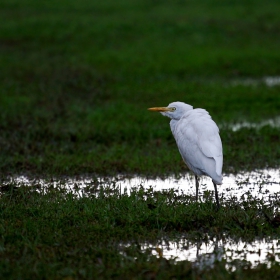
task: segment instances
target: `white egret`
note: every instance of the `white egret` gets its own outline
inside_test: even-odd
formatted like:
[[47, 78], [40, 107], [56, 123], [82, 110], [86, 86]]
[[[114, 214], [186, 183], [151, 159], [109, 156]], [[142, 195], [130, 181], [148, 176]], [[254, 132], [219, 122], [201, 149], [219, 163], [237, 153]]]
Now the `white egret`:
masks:
[[182, 102], [174, 102], [165, 107], [158, 107], [150, 108], [147, 110], [159, 112], [163, 115], [171, 118], [170, 124], [171, 130], [176, 141], [180, 153], [184, 161], [191, 171], [195, 174], [196, 188], [196, 200], [198, 200], [199, 176], [204, 175], [211, 177], [214, 185], [217, 208], [219, 208], [219, 200], [217, 188], [217, 185], [222, 184], [222, 176], [223, 156], [221, 139], [219, 133], [219, 129], [207, 111], [203, 109], [193, 109], [192, 106]]

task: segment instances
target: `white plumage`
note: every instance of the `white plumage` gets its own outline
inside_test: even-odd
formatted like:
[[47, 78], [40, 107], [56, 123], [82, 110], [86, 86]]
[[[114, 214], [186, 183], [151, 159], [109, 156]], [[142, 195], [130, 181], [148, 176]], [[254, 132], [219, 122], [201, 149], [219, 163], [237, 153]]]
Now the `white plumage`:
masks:
[[165, 107], [161, 107], [149, 108], [149, 110], [159, 112], [163, 115], [171, 118], [170, 124], [171, 130], [176, 141], [180, 153], [184, 161], [189, 168], [195, 174], [196, 180], [196, 198], [198, 198], [198, 188], [199, 184], [197, 176], [206, 175], [212, 178], [215, 190], [217, 205], [219, 208], [219, 202], [216, 184], [222, 184], [222, 172], [223, 160], [222, 143], [219, 134], [219, 129], [207, 111], [203, 109], [193, 109], [192, 106], [182, 102], [174, 102]]

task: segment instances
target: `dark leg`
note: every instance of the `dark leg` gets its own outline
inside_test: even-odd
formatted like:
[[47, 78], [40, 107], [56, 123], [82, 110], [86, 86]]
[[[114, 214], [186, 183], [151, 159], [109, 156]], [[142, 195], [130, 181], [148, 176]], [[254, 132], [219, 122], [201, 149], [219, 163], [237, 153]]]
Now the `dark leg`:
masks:
[[196, 201], [198, 201], [198, 195], [199, 183], [199, 179], [197, 175], [195, 175], [196, 187]]
[[217, 210], [219, 210], [220, 206], [218, 193], [216, 184], [213, 182], [215, 191], [215, 195], [217, 207]]

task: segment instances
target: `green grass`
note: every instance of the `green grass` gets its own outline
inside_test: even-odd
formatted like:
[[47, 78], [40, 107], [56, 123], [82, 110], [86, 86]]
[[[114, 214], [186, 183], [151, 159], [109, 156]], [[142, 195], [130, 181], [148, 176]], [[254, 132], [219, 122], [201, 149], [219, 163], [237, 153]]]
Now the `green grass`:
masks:
[[[267, 207], [261, 200], [250, 198], [246, 199], [223, 201], [223, 207], [218, 213], [212, 197], [208, 194], [204, 195], [205, 203], [194, 203], [193, 198], [171, 191], [162, 193], [151, 190], [136, 189], [129, 195], [119, 193], [119, 187], [101, 188], [97, 199], [96, 195], [97, 185], [92, 183], [87, 190], [88, 196], [84, 196], [78, 199], [73, 192], [66, 194], [63, 188], [53, 188], [51, 182], [46, 189], [36, 186], [28, 187], [23, 185], [17, 189], [15, 185], [7, 186], [2, 194], [0, 205], [1, 213], [0, 217], [1, 231], [0, 274], [1, 278], [22, 279], [46, 278], [50, 279], [68, 277], [75, 279], [83, 279], [94, 278], [105, 279], [112, 278], [116, 279], [136, 277], [140, 279], [147, 279], [147, 273], [163, 279], [173, 276], [179, 277], [190, 276], [197, 277], [204, 274], [202, 270], [192, 267], [190, 262], [176, 262], [174, 258], [169, 261], [153, 256], [151, 250], [141, 251], [139, 246], [144, 240], [156, 243], [159, 238], [166, 238], [166, 234], [170, 234], [170, 240], [180, 233], [188, 236], [189, 240], [206, 242], [215, 238], [224, 238], [228, 236], [252, 241], [256, 236], [263, 237], [269, 235], [279, 237], [279, 223], [275, 224], [266, 217], [273, 217], [273, 208], [277, 206], [277, 199]], [[233, 279], [225, 267], [229, 260], [216, 264], [213, 270], [213, 276], [204, 279], [215, 279], [214, 275], [228, 279]], [[235, 273], [237, 277], [245, 276], [251, 273], [256, 274], [257, 269], [252, 269], [246, 264], [239, 264]], [[276, 261], [273, 268], [279, 275], [279, 267]], [[121, 244], [127, 243], [131, 244], [124, 249]]]
[[[169, 121], [158, 114], [148, 112], [146, 108], [166, 105], [173, 101], [183, 101], [197, 108], [205, 108], [221, 128], [224, 154], [224, 173], [270, 167], [279, 167], [280, 159], [279, 137], [280, 128], [242, 129], [234, 133], [227, 125], [242, 121], [257, 122], [280, 116], [279, 86], [269, 87], [262, 83], [255, 85], [232, 85], [232, 81], [280, 75], [279, 33], [280, 29], [279, 0], [233, 1], [206, 0], [198, 1], [141, 0], [68, 1], [2, 0], [0, 4], [0, 142], [0, 166], [1, 180], [10, 175], [23, 174], [45, 178], [90, 174], [100, 175], [137, 174], [152, 176], [162, 176], [186, 171], [169, 128]], [[70, 194], [66, 195], [55, 189], [45, 194], [34, 192], [33, 186], [16, 189], [2, 187], [0, 203], [0, 278], [13, 279], [85, 279], [93, 278], [140, 279], [188, 278], [198, 279], [273, 279], [279, 276], [279, 266], [275, 261], [269, 271], [265, 265], [253, 269], [240, 264], [235, 272], [229, 273], [224, 262], [217, 263], [210, 273], [198, 272], [187, 262], [177, 263], [154, 257], [150, 252], [140, 251], [136, 243], [148, 240], [155, 242], [165, 234], [171, 238], [180, 233], [188, 234], [190, 239], [200, 240], [206, 233], [216, 237], [224, 234], [238, 238], [270, 237], [279, 235], [279, 228], [270, 222], [262, 211], [271, 217], [276, 214], [261, 201], [224, 202], [222, 211], [217, 213], [210, 198], [204, 203], [196, 204], [191, 197], [178, 198], [175, 193], [144, 195], [142, 189], [130, 197], [113, 194], [98, 198], [92, 197], [78, 199]], [[126, 241], [132, 244], [124, 256], [119, 255], [119, 245]]]
[[[207, 109], [218, 124], [242, 121], [259, 121], [279, 115], [279, 87], [255, 86], [227, 86], [233, 79], [279, 75], [280, 71], [278, 1], [266, 3], [258, 2], [204, 1], [199, 4], [194, 1], [131, 1], [105, 1], [101, 3], [94, 1], [50, 1], [42, 3], [27, 0], [23, 1], [2, 1], [0, 5], [2, 22], [0, 29], [0, 73], [1, 79], [0, 112], [1, 139], [0, 166], [1, 174], [17, 173], [74, 174], [88, 173], [111, 174], [117, 172], [128, 172], [157, 175], [185, 171], [171, 135], [167, 119], [146, 111], [148, 107], [162, 105], [178, 100]], [[224, 147], [224, 171], [260, 168], [279, 165], [279, 130], [266, 128], [265, 132], [245, 129], [237, 133], [222, 129], [221, 134]]]

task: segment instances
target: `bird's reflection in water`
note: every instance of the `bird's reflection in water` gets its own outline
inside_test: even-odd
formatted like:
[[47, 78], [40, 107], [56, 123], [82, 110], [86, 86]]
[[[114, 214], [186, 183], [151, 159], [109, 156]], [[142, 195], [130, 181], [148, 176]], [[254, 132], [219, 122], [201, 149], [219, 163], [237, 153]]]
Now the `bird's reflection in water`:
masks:
[[[177, 261], [182, 261], [186, 260], [192, 262], [194, 266], [198, 268], [198, 269], [213, 268], [216, 263], [224, 260], [226, 264], [226, 268], [230, 270], [234, 271], [239, 263], [248, 263], [252, 267], [264, 262], [269, 267], [271, 263], [269, 256], [274, 255], [274, 262], [280, 262], [280, 250], [277, 239], [266, 240], [264, 239], [257, 239], [251, 242], [240, 241], [236, 241], [229, 238], [215, 239], [205, 242], [201, 241], [195, 242], [191, 242], [185, 237], [181, 238], [181, 239], [174, 241], [163, 240], [156, 244], [144, 243], [140, 245], [143, 251], [149, 248], [154, 255], [168, 259], [174, 259]], [[122, 245], [124, 247], [130, 246], [130, 244]]]
[[[47, 191], [48, 187], [59, 187], [64, 189], [69, 192], [75, 192], [79, 196], [84, 196], [96, 194], [97, 197], [101, 189], [116, 191], [116, 188], [120, 194], [126, 193], [128, 196], [131, 191], [136, 191], [141, 188], [145, 190], [150, 190], [150, 192], [167, 191], [172, 190], [177, 194], [191, 195], [195, 197], [196, 191], [194, 184], [193, 185], [194, 175], [186, 173], [179, 176], [170, 176], [164, 179], [157, 178], [153, 179], [139, 176], [127, 176], [121, 175], [113, 177], [79, 177], [73, 178], [69, 177], [61, 179], [61, 178], [42, 179], [38, 178], [29, 178], [25, 176], [21, 176], [8, 178], [2, 183], [2, 187], [5, 187], [5, 184], [24, 185], [35, 185], [42, 188]], [[254, 198], [263, 199], [268, 202], [276, 197], [280, 198], [280, 191], [279, 187], [280, 181], [280, 169], [263, 169], [250, 172], [245, 172], [234, 174], [223, 174], [223, 185], [219, 186], [219, 190], [220, 196], [223, 200], [232, 199], [236, 200], [245, 199], [250, 196]], [[198, 200], [203, 201], [207, 196], [207, 194], [213, 194], [213, 189], [211, 185], [211, 178], [202, 175], [200, 182], [200, 186]]]

